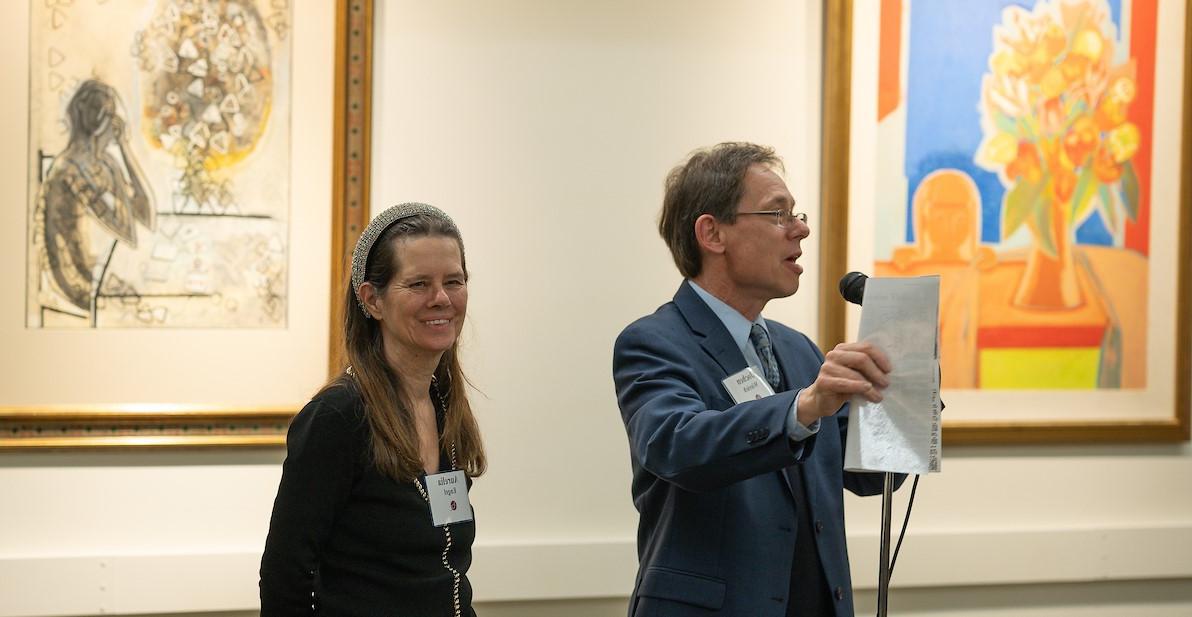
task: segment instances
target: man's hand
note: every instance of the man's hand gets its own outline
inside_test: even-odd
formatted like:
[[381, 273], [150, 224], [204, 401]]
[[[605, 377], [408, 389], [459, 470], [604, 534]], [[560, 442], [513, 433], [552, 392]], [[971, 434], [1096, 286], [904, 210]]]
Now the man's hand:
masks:
[[874, 402], [882, 400], [881, 391], [890, 384], [888, 375], [892, 367], [886, 355], [874, 345], [864, 342], [839, 344], [827, 354], [815, 381], [800, 394], [796, 410], [797, 420], [805, 426], [809, 426], [820, 418], [832, 415], [855, 394]]

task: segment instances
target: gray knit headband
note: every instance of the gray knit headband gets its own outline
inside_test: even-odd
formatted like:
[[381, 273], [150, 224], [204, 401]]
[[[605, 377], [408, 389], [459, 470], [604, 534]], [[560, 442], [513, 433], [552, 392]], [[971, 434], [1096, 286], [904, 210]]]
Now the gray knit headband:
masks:
[[351, 283], [358, 303], [367, 318], [371, 316], [366, 309], [360, 294], [360, 288], [364, 281], [368, 257], [375, 242], [390, 226], [401, 220], [419, 215], [424, 215], [444, 221], [452, 228], [456, 228], [454, 221], [443, 211], [433, 206], [423, 203], [409, 202], [392, 206], [374, 217], [358, 239], [353, 253], [351, 271]]

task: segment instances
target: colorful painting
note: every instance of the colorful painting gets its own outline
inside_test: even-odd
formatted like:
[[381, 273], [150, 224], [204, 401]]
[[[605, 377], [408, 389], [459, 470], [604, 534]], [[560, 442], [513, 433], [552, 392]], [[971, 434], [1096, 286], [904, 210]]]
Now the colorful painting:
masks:
[[30, 161], [26, 317], [28, 328], [74, 328], [285, 327], [287, 310], [290, 132], [290, 8], [285, 0], [110, 0], [97, 2], [32, 2], [31, 20]]
[[1150, 194], [1157, 0], [884, 0], [881, 7], [877, 97], [878, 188], [875, 192], [874, 272], [880, 276], [941, 275], [941, 352], [944, 389], [1146, 389], [1148, 295], [1151, 213]]

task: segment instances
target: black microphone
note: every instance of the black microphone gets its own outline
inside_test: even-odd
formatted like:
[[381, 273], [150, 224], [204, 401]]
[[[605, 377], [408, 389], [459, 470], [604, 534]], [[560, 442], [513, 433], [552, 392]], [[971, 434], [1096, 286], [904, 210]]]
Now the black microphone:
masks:
[[864, 291], [868, 277], [866, 274], [854, 271], [847, 274], [839, 280], [839, 289], [840, 293], [845, 300], [856, 305], [862, 305]]

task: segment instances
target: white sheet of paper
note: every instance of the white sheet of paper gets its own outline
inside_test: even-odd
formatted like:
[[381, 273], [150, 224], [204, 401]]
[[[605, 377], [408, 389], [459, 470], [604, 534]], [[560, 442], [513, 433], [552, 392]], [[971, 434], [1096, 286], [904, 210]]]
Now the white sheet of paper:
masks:
[[851, 402], [845, 457], [845, 470], [920, 474], [940, 471], [941, 438], [939, 384], [938, 337], [939, 276], [909, 278], [869, 278], [866, 284], [858, 340], [873, 343], [885, 352], [893, 367], [889, 387], [885, 389], [881, 403], [872, 403], [861, 397], [854, 397]]

